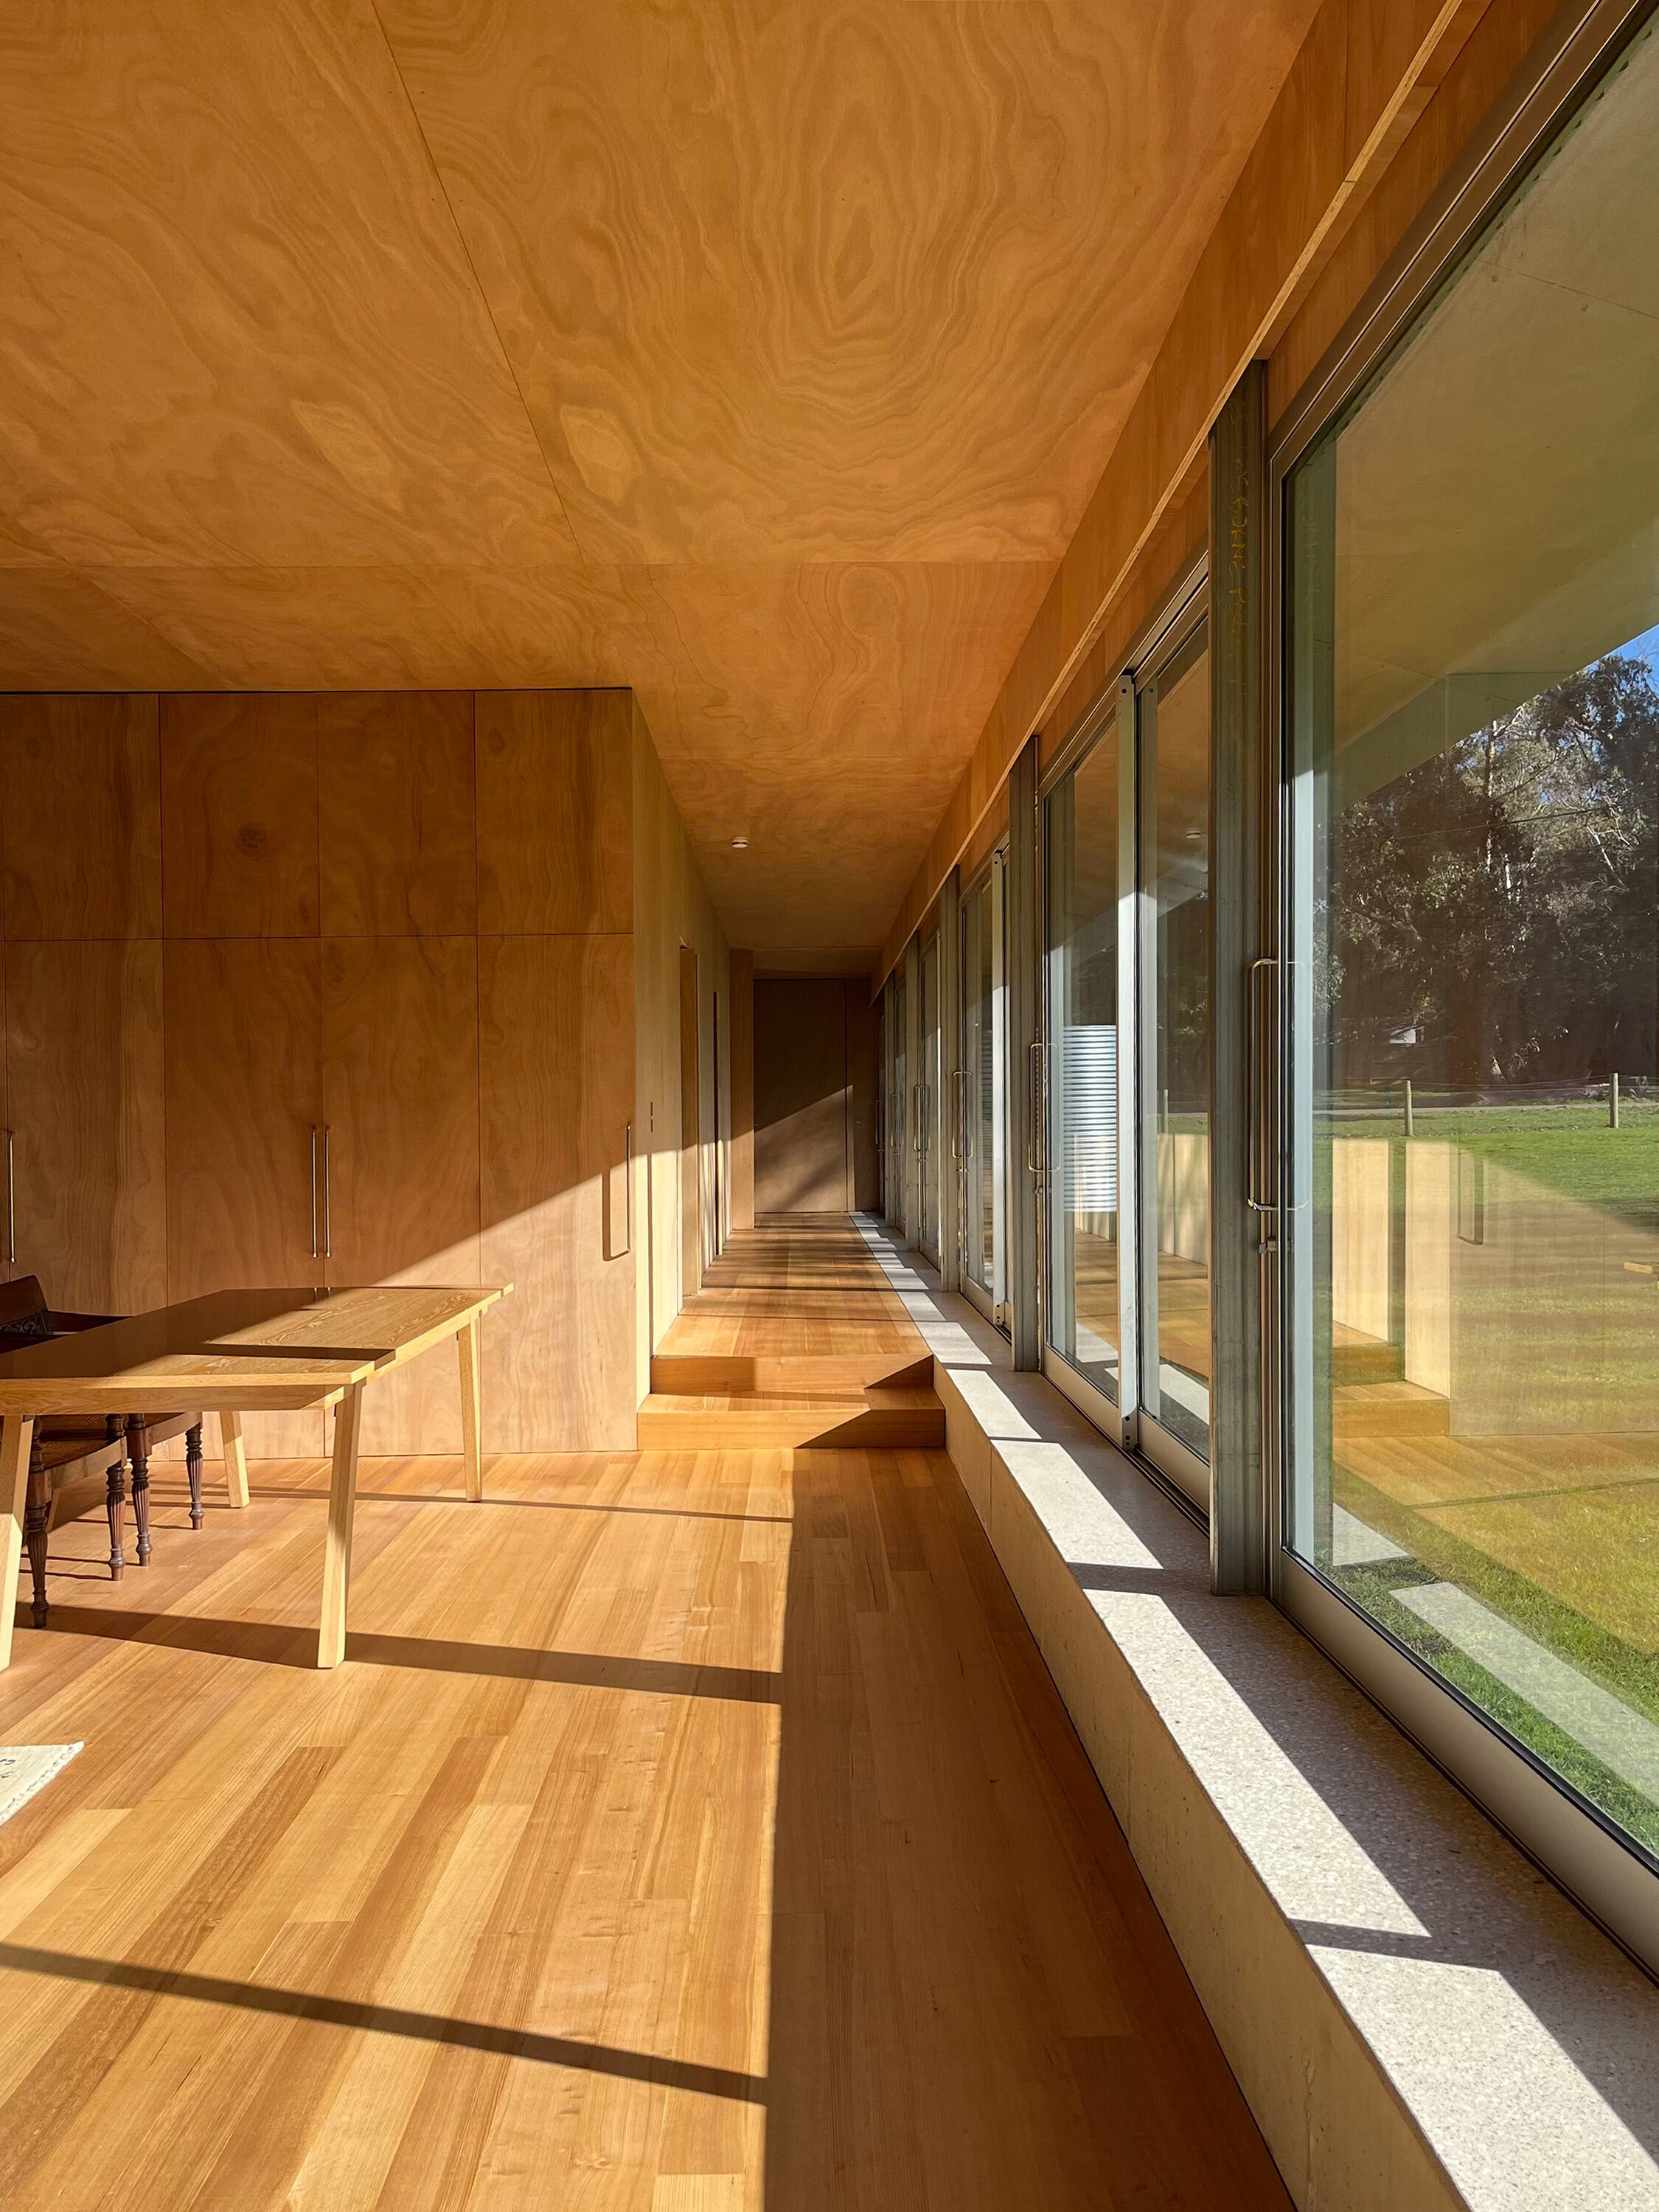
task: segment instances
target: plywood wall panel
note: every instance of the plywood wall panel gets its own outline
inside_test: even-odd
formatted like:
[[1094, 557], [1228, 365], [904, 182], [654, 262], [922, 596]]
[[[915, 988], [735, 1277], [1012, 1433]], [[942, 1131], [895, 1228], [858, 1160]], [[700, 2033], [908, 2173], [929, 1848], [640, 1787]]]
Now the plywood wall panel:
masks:
[[5, 948], [5, 1060], [15, 1152], [15, 1273], [37, 1273], [52, 1305], [73, 1310], [129, 1314], [163, 1304], [167, 1291], [162, 1029], [162, 946], [151, 939], [9, 942]]
[[754, 955], [749, 951], [732, 950], [730, 957], [732, 1014], [730, 1054], [731, 1081], [731, 1218], [733, 1230], [752, 1229], [754, 1215]]
[[[480, 1142], [477, 940], [467, 937], [337, 937], [322, 941], [322, 1114], [330, 1128], [332, 1174], [332, 1281], [471, 1285], [479, 1281]], [[364, 1400], [362, 1449], [370, 1453], [459, 1452], [459, 1401], [454, 1358], [435, 1352], [379, 1382]]]
[[483, 1212], [480, 1263], [485, 1281], [514, 1280], [516, 1292], [484, 1324], [484, 1443], [489, 1451], [633, 1449], [636, 1437], [635, 1260], [630, 1244], [624, 1147], [635, 1103], [632, 936], [495, 936], [479, 940], [479, 972]]
[[319, 919], [317, 702], [310, 694], [162, 694], [160, 704], [165, 929], [171, 937], [315, 937]]
[[0, 824], [3, 824], [3, 929], [10, 938], [88, 939], [160, 936], [161, 928], [161, 875], [158, 707], [154, 693], [13, 696], [0, 701]]
[[477, 924], [477, 860], [474, 811], [474, 704], [471, 691], [351, 693], [321, 696], [317, 701], [320, 841], [320, 913], [323, 934], [471, 936]]
[[846, 1033], [846, 985], [842, 980], [764, 979], [755, 984], [755, 1209], [757, 1215], [778, 1212], [845, 1212], [850, 1206], [850, 1109]]
[[633, 702], [625, 690], [480, 693], [477, 701], [478, 927], [483, 933], [627, 933], [633, 929], [632, 827]]
[[[274, 939], [173, 939], [165, 945], [165, 1068], [168, 1301], [177, 1301], [229, 1287], [302, 1286], [326, 1280], [325, 1263], [312, 1255], [311, 1131], [322, 1119], [319, 1072], [321, 1011], [319, 942]], [[259, 1455], [321, 1452], [324, 1415], [306, 1411], [248, 1420], [249, 1449]]]

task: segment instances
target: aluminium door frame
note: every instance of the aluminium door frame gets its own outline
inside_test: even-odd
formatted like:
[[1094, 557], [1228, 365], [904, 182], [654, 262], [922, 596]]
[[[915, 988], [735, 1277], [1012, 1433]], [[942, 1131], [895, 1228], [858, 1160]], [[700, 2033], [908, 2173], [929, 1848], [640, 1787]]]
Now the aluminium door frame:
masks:
[[[1007, 1334], [1006, 1189], [1006, 981], [1004, 971], [1004, 902], [1007, 855], [1006, 837], [996, 845], [958, 899], [958, 944], [971, 900], [983, 894], [987, 901], [991, 955], [992, 1175], [992, 1287], [988, 1291], [963, 1267], [970, 1202], [964, 1193], [959, 1205], [957, 1288], [991, 1324]], [[965, 1076], [975, 1075], [965, 1058], [968, 983], [965, 960], [960, 949], [957, 958], [959, 991], [957, 1066]], [[965, 1182], [971, 1183], [971, 1170], [978, 1154], [971, 1146], [963, 1164]], [[970, 1120], [978, 1130], [977, 1099]]]
[[[1262, 744], [1276, 799], [1263, 823], [1264, 935], [1285, 977], [1291, 952], [1293, 854], [1287, 831], [1287, 494], [1292, 471], [1361, 392], [1482, 236], [1486, 226], [1659, 9], [1659, 0], [1589, 0], [1557, 15], [1401, 238], [1352, 316], [1268, 435], [1266, 474]], [[1659, 1875], [1589, 1805], [1520, 1744], [1286, 1548], [1285, 1484], [1291, 1464], [1288, 1401], [1269, 1364], [1261, 1389], [1261, 1496], [1269, 1595], [1495, 1823], [1650, 1974], [1659, 1978]], [[1291, 1294], [1288, 1270], [1279, 1268], [1286, 1213], [1299, 1202], [1291, 1150], [1293, 1042], [1279, 1010], [1296, 988], [1293, 975], [1272, 1010], [1273, 1055], [1253, 1089], [1253, 1105], [1275, 1180], [1273, 1249], [1263, 1278], [1263, 1346], [1281, 1360]]]

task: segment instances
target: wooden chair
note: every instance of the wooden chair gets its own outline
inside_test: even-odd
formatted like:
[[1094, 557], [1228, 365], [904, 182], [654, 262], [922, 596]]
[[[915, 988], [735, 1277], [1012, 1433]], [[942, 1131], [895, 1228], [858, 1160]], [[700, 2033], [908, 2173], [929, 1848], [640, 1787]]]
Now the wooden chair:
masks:
[[[185, 1437], [191, 1528], [202, 1526], [202, 1414], [183, 1413], [108, 1415], [101, 1425], [76, 1415], [46, 1416], [35, 1423], [31, 1450], [24, 1534], [31, 1568], [33, 1620], [37, 1628], [47, 1625], [47, 1545], [59, 1498], [70, 1484], [104, 1468], [110, 1546], [110, 1578], [122, 1580], [125, 1565], [126, 1468], [130, 1457], [137, 1565], [148, 1565], [151, 1554], [149, 1461], [153, 1446], [182, 1433]], [[24, 1349], [35, 1343], [104, 1324], [120, 1317], [49, 1309], [38, 1278], [28, 1276], [0, 1286], [0, 1353]]]

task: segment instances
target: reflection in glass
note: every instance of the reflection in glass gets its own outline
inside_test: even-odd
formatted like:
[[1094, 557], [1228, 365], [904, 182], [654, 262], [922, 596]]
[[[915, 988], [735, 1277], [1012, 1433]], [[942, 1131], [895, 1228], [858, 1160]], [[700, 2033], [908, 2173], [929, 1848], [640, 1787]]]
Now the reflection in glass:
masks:
[[1048, 1335], [1051, 1346], [1114, 1401], [1118, 1401], [1118, 1261], [1117, 1000], [1118, 748], [1115, 726], [1056, 787], [1047, 802], [1045, 857], [1048, 1107], [1045, 1134], [1048, 1217]]
[[995, 1152], [995, 990], [994, 877], [988, 873], [964, 897], [962, 909], [963, 1001], [963, 1063], [964, 1077], [960, 1143], [963, 1152], [963, 1206], [962, 1263], [965, 1277], [994, 1297], [997, 1185]]
[[1209, 1451], [1210, 1298], [1209, 1253], [1209, 668], [1206, 631], [1201, 629], [1139, 697], [1138, 713], [1140, 827], [1142, 1022], [1141, 1100], [1143, 1409], [1194, 1452], [1207, 1459]]
[[1291, 1135], [1291, 1541], [1304, 1558], [1654, 1856], [1659, 1856], [1659, 43], [1641, 41], [1344, 422], [1300, 467], [1292, 485]]
[[938, 1168], [934, 1139], [940, 1058], [939, 983], [939, 947], [937, 933], [927, 942], [919, 967], [920, 991], [918, 1034], [921, 1063], [918, 1077], [917, 1122], [920, 1243], [926, 1255], [937, 1264], [939, 1257]]

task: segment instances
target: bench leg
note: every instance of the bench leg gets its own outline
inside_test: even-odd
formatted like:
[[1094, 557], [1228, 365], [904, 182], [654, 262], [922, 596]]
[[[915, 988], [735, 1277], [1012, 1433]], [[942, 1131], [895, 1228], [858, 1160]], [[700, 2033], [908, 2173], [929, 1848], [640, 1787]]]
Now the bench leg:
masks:
[[150, 1556], [149, 1450], [148, 1422], [143, 1415], [133, 1415], [129, 1419], [129, 1448], [132, 1463], [131, 1492], [137, 1538], [137, 1562], [142, 1567], [149, 1565]]
[[201, 1422], [198, 1422], [186, 1431], [186, 1465], [190, 1498], [190, 1520], [192, 1529], [199, 1529], [203, 1526], [204, 1512], [202, 1499], [203, 1474], [203, 1433]]
[[9, 1665], [15, 1622], [16, 1587], [22, 1554], [28, 1471], [32, 1456], [33, 1423], [28, 1419], [10, 1413], [0, 1419], [0, 1669]]
[[126, 1425], [119, 1415], [110, 1415], [106, 1420], [106, 1438], [115, 1455], [106, 1473], [106, 1512], [110, 1537], [109, 1570], [112, 1581], [120, 1582], [125, 1574], [125, 1442]]
[[33, 1590], [32, 1616], [34, 1627], [44, 1630], [47, 1624], [49, 1610], [47, 1594], [47, 1525], [50, 1503], [46, 1473], [43, 1466], [38, 1431], [33, 1437], [29, 1458], [24, 1536], [29, 1557]]
[[222, 1453], [230, 1505], [236, 1510], [245, 1509], [250, 1502], [245, 1447], [239, 1413], [224, 1410], [219, 1416]]
[[341, 1662], [345, 1654], [347, 1603], [363, 1385], [349, 1385], [337, 1408], [318, 1657], [319, 1668], [331, 1668]]

